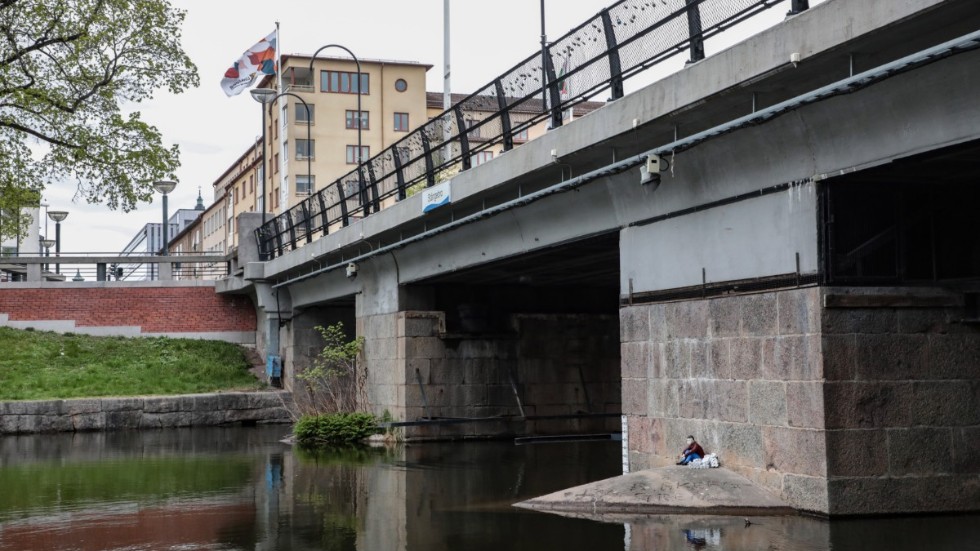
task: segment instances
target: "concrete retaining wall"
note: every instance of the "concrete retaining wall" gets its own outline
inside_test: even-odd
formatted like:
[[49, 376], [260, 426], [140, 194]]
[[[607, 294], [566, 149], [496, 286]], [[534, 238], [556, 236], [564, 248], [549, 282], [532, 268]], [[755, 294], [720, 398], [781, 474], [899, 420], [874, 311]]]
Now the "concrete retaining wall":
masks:
[[92, 431], [222, 425], [234, 423], [288, 423], [292, 420], [286, 408], [293, 402], [288, 392], [229, 392], [224, 393], [166, 396], [0, 402], [0, 435], [50, 432]]

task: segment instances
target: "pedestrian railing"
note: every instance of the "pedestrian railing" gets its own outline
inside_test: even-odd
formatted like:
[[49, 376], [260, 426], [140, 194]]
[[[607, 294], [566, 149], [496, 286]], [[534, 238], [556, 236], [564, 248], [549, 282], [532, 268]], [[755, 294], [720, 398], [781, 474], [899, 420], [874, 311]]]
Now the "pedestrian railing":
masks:
[[[411, 190], [435, 185], [441, 173], [470, 169], [474, 155], [501, 144], [504, 151], [514, 148], [516, 137], [535, 124], [549, 118], [551, 127], [561, 126], [563, 112], [607, 90], [612, 100], [623, 97], [623, 81], [686, 51], [693, 62], [704, 58], [704, 40], [784, 1], [780, 0], [619, 0], [547, 46], [546, 52], [537, 52], [353, 170], [256, 229], [260, 259], [269, 260], [359, 218], [406, 198]], [[807, 0], [791, 0], [793, 13], [808, 8]]]
[[27, 281], [65, 281], [69, 282], [94, 281], [132, 281], [221, 279], [229, 275], [230, 259], [228, 255], [212, 253], [186, 253], [164, 256], [147, 254], [87, 253], [62, 253], [58, 256], [38, 256], [31, 254], [8, 255], [0, 258], [0, 282]]

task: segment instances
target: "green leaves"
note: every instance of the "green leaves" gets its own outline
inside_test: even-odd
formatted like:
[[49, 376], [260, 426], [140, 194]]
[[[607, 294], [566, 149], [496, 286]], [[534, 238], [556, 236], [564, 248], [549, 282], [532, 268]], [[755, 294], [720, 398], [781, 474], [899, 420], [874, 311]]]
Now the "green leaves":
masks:
[[[52, 181], [75, 181], [81, 196], [114, 209], [130, 210], [152, 194], [151, 181], [172, 177], [179, 165], [178, 147], [164, 147], [159, 130], [141, 120], [139, 112], [124, 114], [122, 110], [149, 98], [160, 88], [175, 94], [199, 84], [197, 70], [180, 45], [184, 12], [172, 8], [167, 0], [11, 0], [0, 2], [0, 193], [0, 208], [12, 209], [7, 191], [14, 188], [39, 190]], [[2, 235], [10, 234], [1, 226]]]
[[354, 412], [307, 416], [302, 417], [294, 427], [294, 433], [300, 445], [312, 447], [334, 444], [349, 444], [358, 442], [378, 432], [378, 419], [373, 415], [366, 413]]

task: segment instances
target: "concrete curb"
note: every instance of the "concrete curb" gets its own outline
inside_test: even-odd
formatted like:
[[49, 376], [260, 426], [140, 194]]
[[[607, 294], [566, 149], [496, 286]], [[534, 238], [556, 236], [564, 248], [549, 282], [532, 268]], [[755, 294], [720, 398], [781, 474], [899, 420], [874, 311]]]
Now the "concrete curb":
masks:
[[290, 423], [292, 419], [288, 409], [293, 405], [291, 393], [283, 391], [265, 391], [261, 392], [226, 392], [186, 395], [94, 398], [30, 401], [0, 402], [0, 435], [85, 431], [108, 431], [126, 429], [161, 428], [222, 425], [237, 423]]
[[796, 514], [794, 509], [744, 477], [725, 469], [696, 469], [685, 467], [663, 467], [628, 474], [571, 488], [515, 504], [518, 507], [575, 516], [581, 518], [594, 518], [598, 520], [609, 515], [647, 513], [673, 514], [680, 513], [724, 515], [779, 515]]

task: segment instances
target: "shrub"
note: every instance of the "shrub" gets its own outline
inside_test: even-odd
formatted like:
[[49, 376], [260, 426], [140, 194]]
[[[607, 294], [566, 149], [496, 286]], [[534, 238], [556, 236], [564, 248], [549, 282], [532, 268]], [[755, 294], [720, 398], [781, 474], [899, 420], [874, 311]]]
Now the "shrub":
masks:
[[309, 415], [354, 411], [364, 399], [364, 373], [359, 374], [357, 359], [363, 347], [364, 338], [360, 336], [349, 342], [341, 322], [326, 327], [316, 325], [315, 330], [320, 333], [324, 346], [321, 351], [313, 360], [312, 365], [296, 375], [297, 379], [302, 382], [306, 392], [306, 400], [296, 400], [302, 414]]
[[358, 442], [378, 432], [378, 420], [375, 416], [368, 413], [339, 413], [319, 415], [311, 415], [302, 417], [294, 427], [294, 434], [299, 444], [305, 446], [320, 446], [330, 444], [346, 444]]

